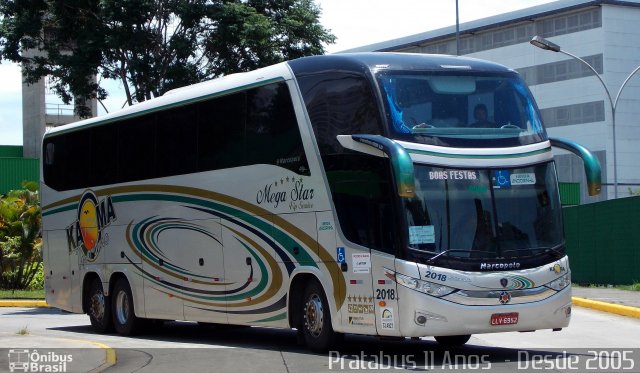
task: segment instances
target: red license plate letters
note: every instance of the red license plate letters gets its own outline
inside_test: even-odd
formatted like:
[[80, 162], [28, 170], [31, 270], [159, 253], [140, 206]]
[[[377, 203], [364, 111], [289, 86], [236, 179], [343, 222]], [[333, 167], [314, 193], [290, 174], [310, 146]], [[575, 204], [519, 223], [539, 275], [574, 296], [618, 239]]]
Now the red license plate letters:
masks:
[[513, 325], [518, 323], [519, 315], [518, 313], [498, 313], [496, 314], [492, 314], [491, 317], [491, 321], [490, 321], [492, 326], [505, 325]]

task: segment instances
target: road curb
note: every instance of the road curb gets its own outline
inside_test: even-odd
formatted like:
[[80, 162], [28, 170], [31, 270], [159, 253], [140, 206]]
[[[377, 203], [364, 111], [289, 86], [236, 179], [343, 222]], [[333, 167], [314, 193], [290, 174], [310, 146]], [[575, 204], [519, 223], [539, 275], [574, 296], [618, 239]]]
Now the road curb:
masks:
[[640, 318], [640, 308], [633, 307], [615, 304], [599, 301], [584, 298], [576, 297], [572, 297], [572, 303], [577, 306], [594, 309], [615, 314], [637, 318]]
[[42, 300], [0, 300], [0, 307], [50, 307], [46, 301]]
[[104, 364], [97, 368], [95, 372], [101, 372], [115, 365], [117, 361], [117, 358], [115, 350], [109, 346], [101, 343], [95, 342], [91, 342], [95, 345], [99, 347], [104, 349], [106, 355]]
[[89, 373], [98, 373], [103, 371], [115, 365], [117, 361], [117, 357], [116, 354], [115, 349], [105, 344], [98, 342], [87, 340], [78, 339], [60, 338], [61, 339], [68, 341], [85, 343], [93, 345], [102, 349], [105, 351], [105, 362], [98, 367], [90, 371]]

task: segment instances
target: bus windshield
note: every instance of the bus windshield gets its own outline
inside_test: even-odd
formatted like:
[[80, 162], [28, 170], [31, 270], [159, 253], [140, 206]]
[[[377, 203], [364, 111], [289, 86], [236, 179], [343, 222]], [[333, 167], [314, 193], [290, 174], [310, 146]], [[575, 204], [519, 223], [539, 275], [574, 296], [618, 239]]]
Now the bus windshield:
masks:
[[514, 73], [486, 73], [459, 71], [449, 72], [403, 72], [383, 71], [376, 74], [387, 113], [388, 130], [392, 138], [408, 141], [441, 146], [472, 147], [485, 147], [516, 146], [540, 142], [547, 139], [536, 105], [528, 89], [520, 77]]
[[469, 263], [477, 260], [514, 259], [530, 258], [550, 253], [558, 258], [564, 253], [561, 211], [554, 163], [548, 163], [529, 167], [486, 169], [456, 169], [415, 164], [416, 196], [403, 200], [408, 229], [409, 251], [415, 259], [427, 260], [439, 254], [444, 259]]

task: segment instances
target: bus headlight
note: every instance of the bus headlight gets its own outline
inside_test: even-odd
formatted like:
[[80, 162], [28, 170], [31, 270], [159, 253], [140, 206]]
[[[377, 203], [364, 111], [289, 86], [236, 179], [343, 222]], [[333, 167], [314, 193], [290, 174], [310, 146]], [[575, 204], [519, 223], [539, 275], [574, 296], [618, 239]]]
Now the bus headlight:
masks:
[[414, 278], [412, 277], [396, 273], [395, 273], [394, 277], [396, 282], [401, 285], [411, 289], [416, 290], [429, 295], [436, 297], [442, 297], [457, 291], [457, 289], [453, 288], [443, 285]]
[[566, 274], [546, 284], [545, 286], [557, 291], [559, 291], [565, 288], [571, 284], [571, 277], [570, 272], [567, 272]]

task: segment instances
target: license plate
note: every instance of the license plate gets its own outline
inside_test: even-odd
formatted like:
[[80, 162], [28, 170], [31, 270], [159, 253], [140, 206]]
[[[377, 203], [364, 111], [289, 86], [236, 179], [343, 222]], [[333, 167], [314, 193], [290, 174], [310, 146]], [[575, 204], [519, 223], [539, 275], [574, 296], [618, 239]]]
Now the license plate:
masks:
[[498, 313], [496, 314], [492, 314], [491, 317], [491, 321], [490, 321], [492, 326], [505, 325], [513, 325], [518, 323], [519, 315], [518, 313]]

